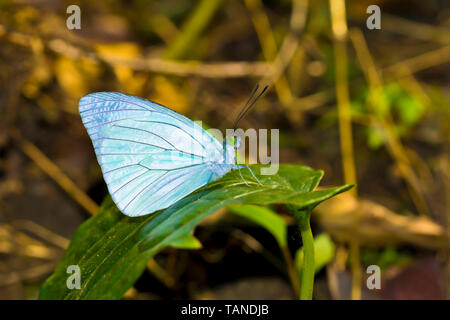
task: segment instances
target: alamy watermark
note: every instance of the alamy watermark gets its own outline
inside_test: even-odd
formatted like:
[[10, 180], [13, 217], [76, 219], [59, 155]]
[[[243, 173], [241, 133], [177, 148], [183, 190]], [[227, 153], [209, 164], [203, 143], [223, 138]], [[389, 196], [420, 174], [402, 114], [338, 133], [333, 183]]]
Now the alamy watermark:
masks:
[[371, 265], [367, 267], [366, 272], [366, 273], [371, 275], [366, 279], [366, 285], [369, 290], [380, 289], [381, 289], [381, 270], [379, 266], [377, 265]]
[[76, 289], [81, 289], [81, 271], [79, 266], [77, 265], [69, 265], [66, 270], [66, 273], [70, 274], [66, 280], [66, 284], [67, 288], [71, 290]]
[[66, 19], [66, 25], [69, 30], [73, 30], [75, 29], [80, 30], [81, 28], [81, 10], [79, 6], [77, 5], [71, 5], [67, 7], [66, 12], [66, 13], [71, 15]]
[[368, 5], [366, 12], [368, 14], [372, 14], [367, 18], [366, 22], [366, 25], [369, 30], [377, 29], [381, 29], [381, 10], [379, 6], [377, 5], [370, 5], [369, 7]]
[[[69, 5], [66, 10], [66, 13], [71, 15], [66, 18], [66, 25], [69, 30], [81, 30], [81, 8], [77, 5]], [[381, 8], [377, 5], [371, 5], [366, 8], [366, 13], [371, 15], [366, 19], [366, 25], [369, 30], [381, 29]]]

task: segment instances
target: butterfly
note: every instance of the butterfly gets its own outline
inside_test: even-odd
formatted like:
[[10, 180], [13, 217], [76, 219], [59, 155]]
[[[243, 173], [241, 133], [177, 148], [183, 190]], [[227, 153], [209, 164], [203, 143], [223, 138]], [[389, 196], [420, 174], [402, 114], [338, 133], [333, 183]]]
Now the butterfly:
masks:
[[[118, 208], [126, 215], [134, 217], [149, 214], [168, 207], [198, 189], [220, 178], [233, 169], [248, 168], [256, 180], [260, 182], [247, 166], [238, 165], [235, 152], [239, 144], [239, 137], [235, 136], [235, 145], [226, 144], [226, 139], [221, 143], [194, 121], [162, 105], [139, 97], [117, 92], [95, 92], [82, 97], [79, 102], [79, 112], [90, 137], [109, 192]], [[238, 122], [265, 91], [267, 86], [256, 96], [257, 86], [237, 118], [233, 126], [235, 128]]]

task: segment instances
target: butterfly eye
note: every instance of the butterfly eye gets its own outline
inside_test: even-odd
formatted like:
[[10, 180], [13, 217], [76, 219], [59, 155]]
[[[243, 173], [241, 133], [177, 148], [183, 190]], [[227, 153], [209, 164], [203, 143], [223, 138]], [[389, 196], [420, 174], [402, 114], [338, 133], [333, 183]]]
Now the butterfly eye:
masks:
[[241, 144], [241, 142], [240, 137], [236, 136], [234, 136], [235, 140], [234, 149], [236, 149], [236, 150], [240, 148]]

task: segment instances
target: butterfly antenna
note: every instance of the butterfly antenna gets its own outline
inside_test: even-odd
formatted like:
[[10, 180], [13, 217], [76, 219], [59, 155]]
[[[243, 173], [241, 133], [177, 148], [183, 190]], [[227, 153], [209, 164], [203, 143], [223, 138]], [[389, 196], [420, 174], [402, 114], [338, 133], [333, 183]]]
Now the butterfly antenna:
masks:
[[244, 106], [241, 110], [241, 111], [236, 118], [236, 119], [233, 125], [233, 129], [236, 129], [237, 125], [239, 122], [247, 112], [254, 104], [258, 99], [259, 97], [260, 96], [255, 94], [258, 92], [259, 86], [260, 85], [256, 85], [249, 98]]
[[268, 87], [268, 85], [265, 86], [259, 94], [255, 95], [259, 88], [259, 85], [256, 85], [255, 88], [241, 111], [238, 115], [233, 125], [233, 129], [235, 130], [239, 122], [249, 111], [266, 91]]
[[250, 102], [253, 98], [255, 94], [258, 90], [259, 89], [259, 85], [257, 83], [256, 85], [253, 89], [248, 99], [243, 107], [240, 111], [238, 115], [237, 115], [235, 120], [233, 124], [233, 128], [235, 128], [235, 124], [236, 126], [238, 120], [241, 116], [242, 114], [245, 110]]
[[[242, 108], [233, 124], [233, 130], [235, 130], [239, 122], [249, 111], [266, 91], [268, 87], [268, 85], [265, 86], [259, 94], [257, 94], [257, 93], [259, 89], [259, 85], [257, 84], [253, 90], [243, 108]], [[237, 156], [235, 159], [235, 163], [238, 169], [239, 173], [240, 176], [246, 185], [248, 186], [247, 182], [244, 178], [241, 172], [241, 166], [237, 164]], [[261, 184], [257, 178], [255, 177], [259, 184]], [[253, 176], [253, 172], [249, 169]]]
[[256, 96], [252, 102], [241, 116], [240, 119], [244, 118], [249, 111], [254, 106], [261, 96], [263, 96], [268, 87], [267, 85], [266, 85], [258, 96]]

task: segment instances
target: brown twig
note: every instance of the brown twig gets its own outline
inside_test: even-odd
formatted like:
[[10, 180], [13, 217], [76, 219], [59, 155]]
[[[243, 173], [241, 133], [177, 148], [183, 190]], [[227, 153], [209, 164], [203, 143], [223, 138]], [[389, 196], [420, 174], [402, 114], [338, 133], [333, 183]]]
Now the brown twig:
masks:
[[186, 61], [180, 62], [154, 58], [135, 58], [124, 59], [101, 57], [93, 52], [86, 52], [75, 46], [61, 39], [54, 39], [47, 44], [51, 50], [57, 53], [74, 59], [87, 58], [96, 62], [104, 62], [110, 65], [117, 66], [128, 66], [134, 70], [159, 73], [164, 74], [170, 74], [178, 76], [196, 76], [210, 78], [226, 78], [249, 77], [261, 77], [271, 73], [273, 68], [272, 64], [259, 62], [228, 62], [206, 63], [198, 61]]

